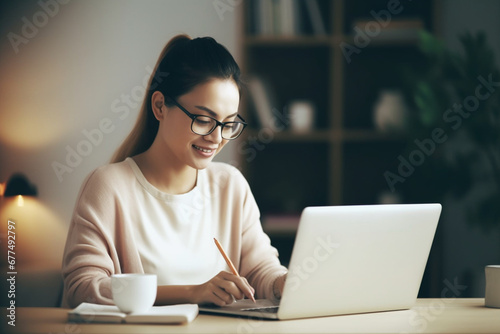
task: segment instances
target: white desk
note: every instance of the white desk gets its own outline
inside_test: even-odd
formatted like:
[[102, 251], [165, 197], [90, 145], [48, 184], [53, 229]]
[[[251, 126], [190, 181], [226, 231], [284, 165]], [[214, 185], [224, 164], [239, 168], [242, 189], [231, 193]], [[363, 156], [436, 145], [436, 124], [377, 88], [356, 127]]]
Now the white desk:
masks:
[[5, 307], [2, 312], [1, 323], [2, 332], [13, 333], [242, 333], [396, 333], [500, 333], [500, 309], [484, 308], [484, 299], [419, 299], [411, 310], [306, 319], [279, 321], [240, 318], [200, 314], [192, 323], [184, 325], [140, 325], [118, 324], [76, 324], [67, 322], [67, 309], [49, 308], [17, 308], [16, 313], [16, 328], [6, 325]]

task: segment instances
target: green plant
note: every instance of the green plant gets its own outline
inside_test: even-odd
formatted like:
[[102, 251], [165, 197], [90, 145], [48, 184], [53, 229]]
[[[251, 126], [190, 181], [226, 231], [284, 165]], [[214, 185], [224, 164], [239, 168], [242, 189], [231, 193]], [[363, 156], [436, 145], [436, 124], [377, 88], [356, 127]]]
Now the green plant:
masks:
[[[486, 35], [481, 31], [475, 35], [467, 33], [459, 37], [462, 49], [459, 53], [448, 49], [443, 42], [428, 32], [421, 32], [419, 48], [424, 58], [424, 65], [418, 68], [404, 69], [405, 93], [409, 105], [413, 112], [409, 130], [412, 138], [429, 134], [433, 129], [442, 128], [448, 140], [435, 151], [421, 177], [431, 178], [436, 198], [442, 198], [450, 193], [467, 200], [467, 207], [470, 221], [478, 223], [485, 228], [500, 226], [500, 73], [495, 61], [494, 53], [487, 43]], [[471, 192], [476, 190], [480, 185], [481, 191], [471, 197]]]

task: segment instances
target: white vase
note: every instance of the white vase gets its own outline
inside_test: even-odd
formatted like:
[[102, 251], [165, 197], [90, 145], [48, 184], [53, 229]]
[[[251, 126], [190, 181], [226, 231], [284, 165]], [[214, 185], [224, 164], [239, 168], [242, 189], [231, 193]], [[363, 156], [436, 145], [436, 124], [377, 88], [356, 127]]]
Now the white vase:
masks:
[[315, 110], [313, 103], [307, 100], [295, 100], [290, 103], [288, 108], [291, 125], [291, 130], [294, 132], [308, 132], [314, 129], [314, 124]]
[[379, 95], [374, 107], [374, 123], [377, 129], [378, 130], [385, 133], [402, 133], [406, 128], [409, 115], [409, 111], [404, 100], [404, 98], [401, 92], [397, 90], [390, 90], [389, 89], [380, 91]]

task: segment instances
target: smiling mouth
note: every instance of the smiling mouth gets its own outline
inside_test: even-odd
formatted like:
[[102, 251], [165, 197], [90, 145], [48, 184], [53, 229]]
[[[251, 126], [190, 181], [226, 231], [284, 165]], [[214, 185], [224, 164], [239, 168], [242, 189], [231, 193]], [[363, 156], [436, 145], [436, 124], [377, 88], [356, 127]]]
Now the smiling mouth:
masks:
[[196, 145], [193, 145], [194, 148], [205, 153], [211, 153], [215, 150], [213, 149], [208, 149], [202, 148]]

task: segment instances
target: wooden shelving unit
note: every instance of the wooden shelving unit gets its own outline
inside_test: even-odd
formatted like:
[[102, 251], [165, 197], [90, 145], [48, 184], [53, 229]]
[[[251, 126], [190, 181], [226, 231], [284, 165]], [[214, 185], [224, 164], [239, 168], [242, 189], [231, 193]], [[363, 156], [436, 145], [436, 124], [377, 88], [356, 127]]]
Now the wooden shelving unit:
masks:
[[[255, 155], [240, 155], [240, 165], [250, 185], [261, 210], [263, 221], [269, 216], [298, 216], [305, 206], [320, 205], [377, 204], [381, 194], [389, 190], [384, 177], [384, 171], [397, 169], [398, 159], [410, 140], [403, 134], [381, 133], [373, 124], [373, 106], [380, 90], [386, 88], [397, 88], [400, 83], [399, 66], [418, 66], [421, 60], [417, 47], [415, 36], [396, 38], [372, 38], [369, 44], [352, 54], [351, 61], [347, 61], [341, 47], [342, 42], [354, 45], [356, 36], [352, 25], [359, 20], [378, 22], [373, 14], [388, 10], [388, 1], [368, 0], [317, 0], [326, 31], [325, 35], [315, 34], [303, 0], [296, 0], [300, 7], [300, 15], [304, 24], [302, 33], [284, 36], [279, 34], [261, 34], [255, 25], [256, 3], [269, 0], [243, 1], [243, 26], [241, 39], [243, 54], [242, 68], [244, 75], [264, 76], [272, 85], [276, 104], [272, 107], [283, 111], [289, 102], [296, 99], [306, 99], [314, 103], [316, 112], [314, 129], [308, 133], [295, 133], [289, 130], [276, 131], [253, 147]], [[390, 18], [404, 28], [407, 21], [409, 26], [418, 20], [426, 30], [434, 31], [436, 2], [428, 0], [401, 3], [402, 9]], [[251, 125], [239, 141], [240, 153], [252, 148], [250, 139], [258, 138], [261, 129], [251, 96], [247, 95], [243, 100], [242, 111]], [[293, 225], [289, 231], [269, 227], [271, 237], [289, 247], [285, 240], [293, 235]], [[403, 202], [409, 201], [402, 186], [400, 194]]]

